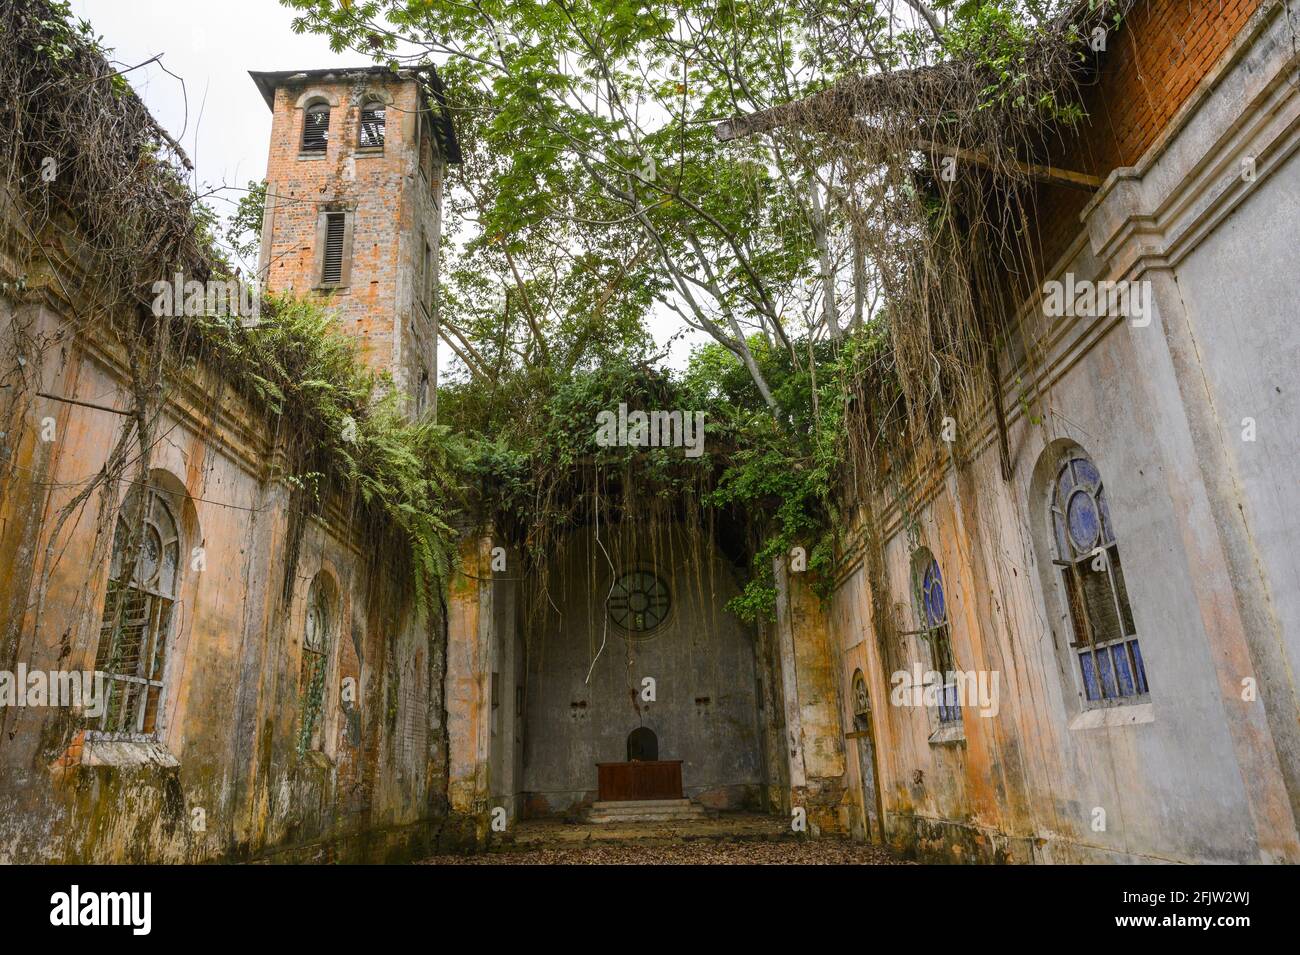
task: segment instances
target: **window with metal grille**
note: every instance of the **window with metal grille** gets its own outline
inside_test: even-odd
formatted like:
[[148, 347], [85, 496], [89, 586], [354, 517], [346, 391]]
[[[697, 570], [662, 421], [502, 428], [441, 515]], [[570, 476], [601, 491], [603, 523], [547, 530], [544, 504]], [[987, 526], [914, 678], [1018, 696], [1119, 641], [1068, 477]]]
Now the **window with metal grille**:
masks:
[[154, 489], [131, 493], [117, 518], [109, 578], [94, 669], [107, 675], [107, 701], [98, 728], [110, 734], [156, 734], [163, 698], [167, 645], [179, 574], [181, 543], [177, 523], [163, 496]]
[[922, 625], [920, 635], [929, 648], [932, 670], [941, 675], [942, 683], [940, 697], [936, 709], [940, 724], [956, 723], [961, 721], [961, 709], [958, 693], [956, 671], [951, 646], [950, 631], [943, 580], [937, 561], [929, 551], [923, 548], [913, 556], [914, 578], [914, 600]]
[[1055, 556], [1053, 562], [1059, 569], [1073, 634], [1071, 646], [1077, 658], [1085, 703], [1092, 706], [1135, 701], [1148, 693], [1147, 677], [1124, 580], [1118, 546], [1099, 470], [1085, 453], [1076, 449], [1063, 457], [1052, 486], [1050, 510]]
[[303, 649], [300, 673], [300, 721], [298, 747], [300, 752], [322, 749], [324, 691], [328, 657], [334, 628], [332, 610], [331, 589], [328, 579], [318, 573], [309, 588], [304, 629]]
[[670, 595], [667, 585], [655, 574], [646, 570], [638, 570], [621, 575], [611, 588], [607, 601], [607, 608], [611, 619], [616, 625], [633, 634], [646, 634], [660, 627], [668, 617], [670, 605]]
[[305, 112], [301, 148], [302, 152], [324, 152], [327, 147], [330, 116], [330, 107], [323, 103], [318, 103], [309, 107]]
[[384, 104], [377, 102], [365, 105], [361, 112], [359, 132], [359, 148], [380, 148], [384, 146], [386, 130], [386, 112]]
[[346, 214], [342, 212], [326, 213], [325, 246], [322, 261], [321, 284], [326, 285], [337, 285], [342, 281]]

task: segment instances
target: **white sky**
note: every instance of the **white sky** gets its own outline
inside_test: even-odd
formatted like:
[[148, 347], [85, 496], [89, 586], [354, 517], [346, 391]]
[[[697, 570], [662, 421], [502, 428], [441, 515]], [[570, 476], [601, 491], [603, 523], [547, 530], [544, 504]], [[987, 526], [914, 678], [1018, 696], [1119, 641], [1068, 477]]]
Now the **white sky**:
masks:
[[[331, 53], [323, 37], [291, 33], [292, 12], [270, 0], [71, 0], [74, 13], [90, 22], [118, 63], [131, 67], [160, 53], [162, 65], [182, 79], [183, 84], [154, 63], [126, 74], [153, 114], [182, 144], [196, 165], [198, 184], [243, 186], [250, 180], [260, 180], [265, 173], [271, 121], [271, 114], [248, 74], [249, 70], [267, 71], [367, 64], [362, 56]], [[210, 200], [219, 213], [227, 214], [241, 194], [232, 190]]]
[[[247, 71], [273, 71], [368, 65], [369, 61], [356, 53], [332, 54], [325, 39], [312, 34], [295, 35], [290, 27], [294, 13], [274, 0], [71, 0], [74, 14], [89, 21], [122, 70], [161, 54], [161, 66], [153, 63], [125, 74], [154, 116], [183, 145], [196, 167], [195, 191], [219, 190], [205, 200], [223, 216], [232, 212], [248, 181], [264, 178], [272, 116]], [[692, 344], [706, 339], [701, 333], [691, 333], [676, 341], [668, 364], [683, 367]], [[682, 324], [671, 315], [655, 314], [650, 323], [661, 346]], [[452, 356], [449, 348], [439, 345], [440, 375], [448, 369]]]

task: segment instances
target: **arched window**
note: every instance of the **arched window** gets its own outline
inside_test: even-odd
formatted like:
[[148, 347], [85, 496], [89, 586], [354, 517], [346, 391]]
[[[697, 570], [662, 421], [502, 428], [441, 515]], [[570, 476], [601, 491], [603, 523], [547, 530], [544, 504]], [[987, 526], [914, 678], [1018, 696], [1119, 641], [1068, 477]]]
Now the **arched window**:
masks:
[[1148, 693], [1147, 679], [1123, 576], [1116, 534], [1110, 517], [1101, 475], [1092, 460], [1080, 449], [1074, 448], [1061, 455], [1050, 491], [1050, 516], [1054, 555], [1053, 563], [1058, 567], [1072, 630], [1071, 650], [1077, 657], [1083, 697], [1089, 705], [1132, 701]]
[[156, 734], [164, 693], [164, 674], [173, 607], [177, 592], [182, 544], [175, 514], [162, 493], [154, 488], [136, 488], [129, 494], [116, 521], [108, 585], [94, 667], [107, 676], [107, 697], [99, 729], [114, 734]]
[[360, 116], [358, 147], [364, 149], [382, 149], [384, 145], [386, 136], [386, 108], [384, 102], [377, 100], [372, 100], [363, 105]]
[[854, 673], [851, 681], [853, 709], [855, 719], [865, 720], [869, 718], [871, 710], [869, 694], [862, 671], [858, 668]]
[[336, 627], [334, 611], [333, 589], [327, 576], [319, 573], [313, 580], [308, 592], [300, 674], [300, 728], [298, 746], [300, 752], [321, 750], [324, 737], [323, 712], [325, 680], [330, 650]]
[[936, 708], [940, 723], [955, 723], [961, 721], [961, 709], [958, 698], [956, 669], [952, 653], [946, 598], [942, 576], [937, 561], [929, 551], [922, 548], [913, 556], [913, 576], [914, 600], [921, 627], [918, 632], [929, 648], [931, 669], [942, 676], [942, 691], [940, 701]]
[[330, 107], [328, 103], [318, 102], [306, 108], [304, 116], [301, 151], [305, 153], [326, 151], [330, 119]]

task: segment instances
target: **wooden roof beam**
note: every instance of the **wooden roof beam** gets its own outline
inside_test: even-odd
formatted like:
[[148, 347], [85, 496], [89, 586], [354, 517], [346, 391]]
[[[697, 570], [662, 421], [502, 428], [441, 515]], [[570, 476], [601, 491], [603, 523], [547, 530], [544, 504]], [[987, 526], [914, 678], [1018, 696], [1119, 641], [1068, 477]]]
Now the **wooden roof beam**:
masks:
[[[1103, 180], [1096, 176], [1051, 166], [1022, 162], [1018, 160], [1005, 160], [1005, 165], [1034, 180], [1087, 191], [1096, 191], [1102, 184]], [[979, 151], [922, 140], [917, 143], [917, 148], [938, 155], [944, 155], [990, 168], [996, 165], [993, 159]]]

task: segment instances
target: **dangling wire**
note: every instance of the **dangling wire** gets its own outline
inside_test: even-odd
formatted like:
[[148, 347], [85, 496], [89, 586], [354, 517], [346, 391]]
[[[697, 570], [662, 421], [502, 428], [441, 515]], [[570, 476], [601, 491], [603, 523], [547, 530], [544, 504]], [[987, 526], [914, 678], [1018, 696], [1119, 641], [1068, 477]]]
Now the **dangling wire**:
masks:
[[[600, 538], [600, 530], [599, 507], [600, 499], [599, 464], [596, 468], [595, 521], [595, 537], [597, 545], [605, 556], [611, 572], [611, 583], [610, 588], [606, 596], [605, 605], [608, 606], [608, 601], [617, 582], [614, 565]], [[603, 622], [602, 643], [591, 663], [584, 685], [589, 685], [594, 668], [606, 645], [607, 641], [609, 621], [609, 613], [603, 613]]]

